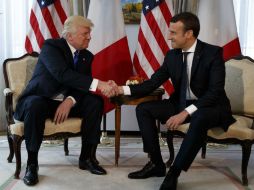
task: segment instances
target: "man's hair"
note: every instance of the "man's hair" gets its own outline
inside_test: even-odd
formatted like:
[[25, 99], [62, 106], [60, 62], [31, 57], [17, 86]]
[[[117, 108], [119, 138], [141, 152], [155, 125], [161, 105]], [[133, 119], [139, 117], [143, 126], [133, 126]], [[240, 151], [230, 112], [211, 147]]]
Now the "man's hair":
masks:
[[200, 25], [198, 17], [194, 14], [189, 12], [183, 12], [178, 14], [177, 14], [172, 18], [170, 22], [175, 23], [179, 21], [181, 21], [182, 22], [184, 26], [184, 30], [186, 31], [188, 30], [192, 30], [193, 32], [194, 37], [196, 37], [197, 38], [199, 34], [200, 29]]
[[89, 27], [89, 28], [93, 27], [93, 24], [91, 20], [83, 17], [84, 16], [71, 16], [69, 17], [68, 17], [64, 23], [64, 27], [62, 33], [62, 37], [66, 39], [67, 34], [70, 33], [74, 34], [77, 30], [78, 27]]

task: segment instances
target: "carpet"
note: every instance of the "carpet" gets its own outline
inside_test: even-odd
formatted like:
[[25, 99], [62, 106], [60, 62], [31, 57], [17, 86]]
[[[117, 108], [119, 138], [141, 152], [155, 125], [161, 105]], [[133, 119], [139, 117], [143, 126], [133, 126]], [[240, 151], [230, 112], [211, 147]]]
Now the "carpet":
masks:
[[[154, 177], [142, 180], [132, 180], [127, 178], [128, 173], [140, 169], [148, 160], [147, 155], [142, 152], [142, 143], [140, 138], [121, 138], [121, 147], [119, 163], [119, 167], [114, 166], [114, 146], [99, 145], [97, 153], [97, 157], [100, 163], [109, 173], [105, 176], [98, 176], [90, 174], [89, 172], [78, 169], [78, 161], [80, 150], [80, 138], [70, 138], [69, 143], [70, 156], [64, 156], [63, 144], [49, 144], [43, 143], [39, 155], [39, 184], [33, 187], [27, 187], [21, 180], [13, 179], [13, 174], [15, 170], [15, 160], [11, 163], [7, 163], [8, 149], [8, 143], [5, 136], [0, 137], [0, 190], [25, 190], [29, 189], [52, 190], [103, 190], [157, 190], [165, 177]], [[241, 186], [241, 150], [240, 146], [234, 145], [228, 146], [216, 146], [208, 147], [206, 159], [201, 159], [199, 154], [192, 165], [188, 172], [182, 172], [179, 179], [178, 190], [254, 190], [254, 160], [252, 155], [250, 159], [248, 171], [249, 187]], [[23, 141], [22, 146], [22, 170], [20, 176], [22, 180], [25, 171], [27, 157]], [[162, 146], [161, 149], [164, 160], [166, 161], [168, 157], [168, 151], [166, 146]], [[181, 141], [176, 139], [174, 148], [178, 151]]]

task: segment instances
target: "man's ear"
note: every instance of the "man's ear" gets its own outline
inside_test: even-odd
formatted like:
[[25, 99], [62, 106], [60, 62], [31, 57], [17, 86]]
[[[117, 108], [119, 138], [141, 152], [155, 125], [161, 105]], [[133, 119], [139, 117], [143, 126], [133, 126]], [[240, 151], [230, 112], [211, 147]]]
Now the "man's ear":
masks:
[[186, 37], [188, 38], [192, 38], [193, 36], [193, 30], [187, 30], [185, 33]]
[[70, 43], [73, 39], [72, 38], [72, 34], [71, 33], [67, 33], [66, 38]]

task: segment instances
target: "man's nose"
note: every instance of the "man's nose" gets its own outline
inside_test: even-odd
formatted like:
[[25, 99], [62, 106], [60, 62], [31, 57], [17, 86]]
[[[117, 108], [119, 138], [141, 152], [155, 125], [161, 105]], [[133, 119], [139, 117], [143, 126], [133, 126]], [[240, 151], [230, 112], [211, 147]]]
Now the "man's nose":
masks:
[[169, 32], [168, 34], [168, 40], [171, 40], [172, 38], [171, 34]]

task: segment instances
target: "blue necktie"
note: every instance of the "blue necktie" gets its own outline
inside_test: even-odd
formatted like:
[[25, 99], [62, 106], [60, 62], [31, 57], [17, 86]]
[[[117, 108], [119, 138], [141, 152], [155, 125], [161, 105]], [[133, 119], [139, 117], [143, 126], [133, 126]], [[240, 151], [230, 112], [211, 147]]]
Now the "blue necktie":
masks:
[[76, 70], [78, 63], [79, 56], [79, 52], [77, 49], [74, 53], [74, 67]]
[[182, 76], [180, 90], [180, 104], [179, 106], [181, 112], [184, 108], [185, 110], [186, 104], [186, 95], [188, 82], [187, 65], [187, 57], [190, 52], [183, 52], [183, 59], [182, 72]]

